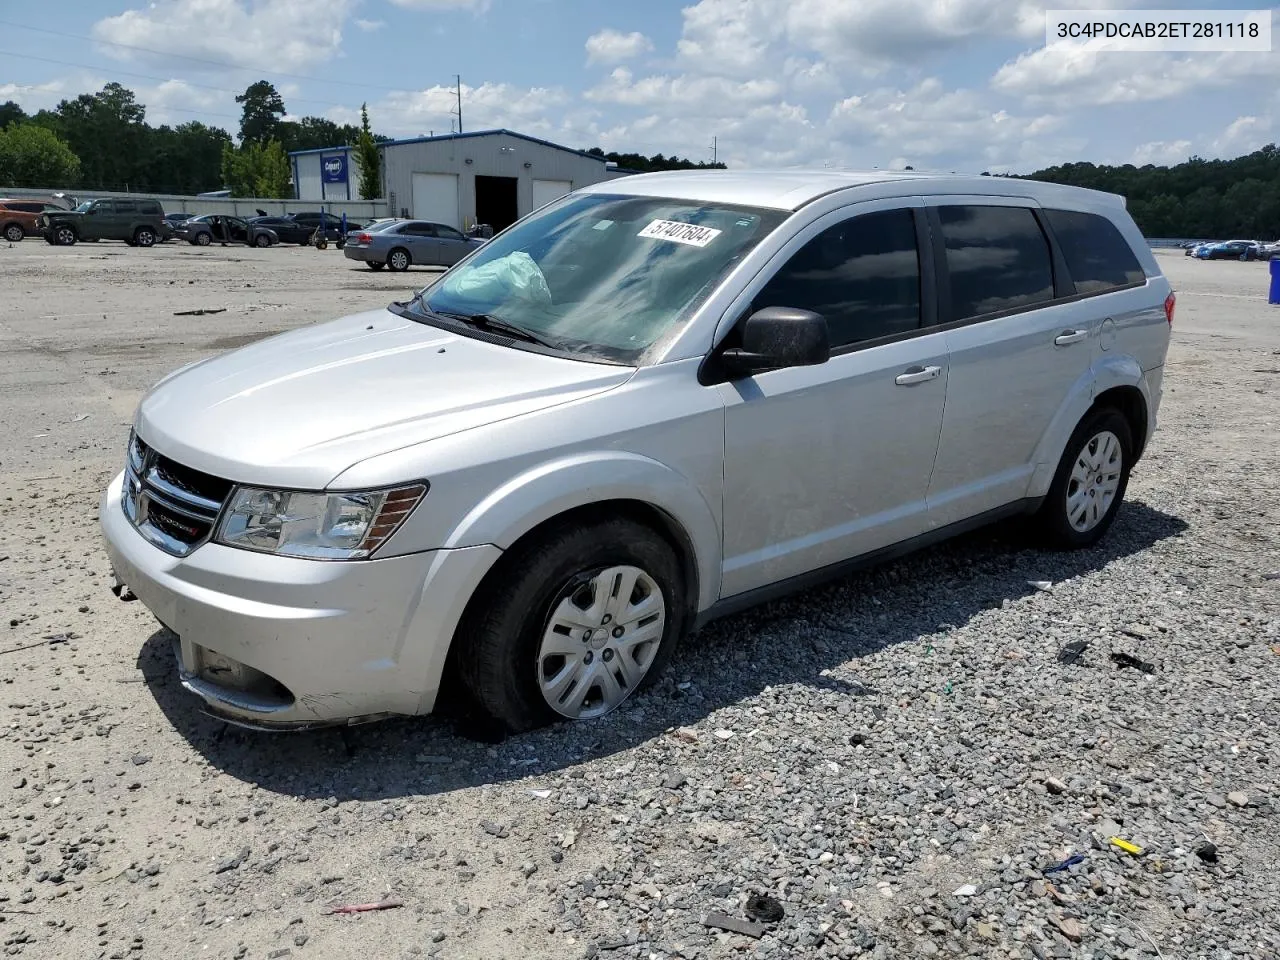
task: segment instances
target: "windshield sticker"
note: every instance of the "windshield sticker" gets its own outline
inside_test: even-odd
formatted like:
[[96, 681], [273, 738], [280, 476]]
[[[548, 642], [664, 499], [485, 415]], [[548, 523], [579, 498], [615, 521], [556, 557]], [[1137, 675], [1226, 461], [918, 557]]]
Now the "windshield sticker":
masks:
[[723, 231], [717, 229], [681, 222], [658, 219], [649, 223], [637, 236], [645, 238], [664, 240], [699, 247], [705, 247]]
[[614, 222], [610, 220], [601, 220], [594, 225], [592, 229], [594, 230], [601, 231], [606, 230], [612, 227]]

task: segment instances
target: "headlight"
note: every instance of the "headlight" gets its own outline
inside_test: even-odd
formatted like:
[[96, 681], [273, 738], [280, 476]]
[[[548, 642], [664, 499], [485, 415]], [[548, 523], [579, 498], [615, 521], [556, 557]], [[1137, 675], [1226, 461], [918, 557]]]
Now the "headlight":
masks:
[[365, 559], [391, 536], [427, 492], [427, 484], [416, 484], [391, 490], [331, 493], [295, 492], [239, 487], [233, 492], [214, 539], [224, 545], [292, 557], [332, 560]]

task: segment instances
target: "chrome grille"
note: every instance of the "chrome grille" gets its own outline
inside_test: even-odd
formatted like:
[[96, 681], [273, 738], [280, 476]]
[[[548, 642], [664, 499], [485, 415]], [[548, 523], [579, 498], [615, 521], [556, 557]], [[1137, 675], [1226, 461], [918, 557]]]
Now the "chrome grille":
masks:
[[196, 471], [161, 455], [150, 448], [137, 435], [131, 435], [127, 455], [122, 504], [126, 516], [145, 538], [161, 549], [175, 556], [186, 556], [210, 538], [222, 507], [232, 488], [231, 482]]

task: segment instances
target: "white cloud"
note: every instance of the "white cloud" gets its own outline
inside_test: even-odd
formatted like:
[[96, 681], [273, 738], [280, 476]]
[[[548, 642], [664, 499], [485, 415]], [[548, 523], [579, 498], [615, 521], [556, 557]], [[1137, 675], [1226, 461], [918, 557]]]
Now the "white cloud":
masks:
[[1153, 141], [1141, 144], [1134, 149], [1131, 161], [1136, 167], [1150, 164], [1161, 166], [1173, 165], [1185, 161], [1192, 153], [1192, 145], [1190, 140], [1183, 139], [1174, 141]]
[[1031, 102], [1054, 103], [1066, 108], [1175, 99], [1196, 92], [1227, 87], [1252, 79], [1274, 78], [1280, 71], [1280, 57], [1275, 54], [1247, 53], [1186, 54], [1122, 52], [1090, 52], [1068, 45], [1055, 45], [1028, 52], [1003, 65], [992, 77], [991, 86], [997, 91], [1022, 97]]
[[1270, 142], [1273, 125], [1271, 118], [1264, 116], [1240, 116], [1226, 127], [1223, 131], [1211, 144], [1211, 151], [1213, 155], [1221, 157], [1232, 157], [1251, 152]]
[[668, 106], [674, 115], [694, 114], [720, 118], [727, 108], [778, 100], [783, 92], [780, 83], [771, 79], [755, 79], [739, 82], [722, 77], [685, 74], [676, 76], [654, 75], [637, 79], [628, 68], [618, 67], [613, 70], [608, 79], [585, 93], [586, 99], [598, 102], [645, 108]]
[[104, 81], [84, 79], [84, 83], [76, 84], [64, 78], [35, 84], [24, 84], [11, 82], [0, 84], [0, 102], [11, 100], [19, 104], [25, 113], [32, 114], [42, 109], [52, 109], [61, 99], [77, 96], [82, 90], [99, 89]]
[[[339, 53], [341, 42], [341, 28], [356, 0], [207, 0], [155, 0], [144, 10], [131, 10], [96, 22], [91, 30], [96, 39], [165, 52], [161, 60], [171, 65], [175, 55], [219, 61], [257, 70], [268, 64], [287, 71], [312, 66]], [[104, 46], [104, 53], [123, 60], [156, 60], [156, 55], [122, 46]], [[208, 70], [210, 66], [187, 60], [187, 70]]]
[[612, 29], [605, 29], [588, 37], [585, 43], [588, 63], [616, 63], [639, 56], [653, 50], [652, 41], [645, 35], [637, 31], [625, 33]]
[[[462, 86], [464, 129], [470, 131], [505, 127], [521, 132], [544, 136], [562, 128], [556, 120], [571, 100], [566, 92], [557, 88], [523, 88], [501, 83], [485, 83], [478, 86]], [[370, 115], [377, 132], [400, 137], [418, 136], [434, 131], [437, 135], [450, 132], [456, 121], [456, 88], [451, 85], [436, 85], [417, 91], [399, 91], [369, 105]], [[330, 111], [330, 117], [338, 122], [358, 122], [358, 108], [348, 112]]]
[[386, 26], [385, 21], [358, 18], [353, 21], [356, 27], [362, 31], [368, 33], [378, 31]]
[[394, 5], [405, 8], [435, 10], [460, 9], [470, 8], [480, 12], [487, 10], [490, 0], [390, 0]]

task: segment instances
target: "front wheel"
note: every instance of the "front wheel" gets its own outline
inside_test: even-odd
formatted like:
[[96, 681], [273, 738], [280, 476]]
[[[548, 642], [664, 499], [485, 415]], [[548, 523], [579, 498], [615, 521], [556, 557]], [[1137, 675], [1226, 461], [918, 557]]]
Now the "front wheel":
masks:
[[12, 243], [16, 243], [23, 240], [25, 234], [23, 228], [18, 224], [10, 224], [5, 226], [4, 233], [5, 239]]
[[269, 246], [271, 242], [270, 238], [264, 234], [260, 234], [255, 238], [254, 245], [259, 248], [263, 248]]
[[77, 242], [77, 237], [75, 232], [71, 227], [64, 226], [58, 228], [55, 232], [55, 240], [58, 245], [64, 245], [68, 246], [73, 245]]
[[597, 523], [566, 525], [505, 554], [473, 597], [458, 634], [457, 668], [476, 705], [515, 733], [562, 719], [591, 720], [612, 712], [630, 696], [653, 682], [668, 663], [687, 623], [686, 597], [679, 560], [667, 541], [648, 527], [620, 518]]
[[396, 248], [388, 254], [387, 265], [392, 271], [402, 272], [407, 270], [411, 263], [411, 258], [407, 250], [403, 248]]
[[1125, 494], [1132, 464], [1134, 444], [1129, 423], [1118, 410], [1108, 407], [1092, 412], [1078, 425], [1067, 445], [1046, 499], [1038, 515], [1041, 531], [1048, 545], [1060, 549], [1076, 549], [1093, 545], [1106, 533], [1113, 521]]
[[207, 232], [198, 232], [191, 242], [196, 245], [203, 246], [209, 246], [212, 240], [211, 234]]

